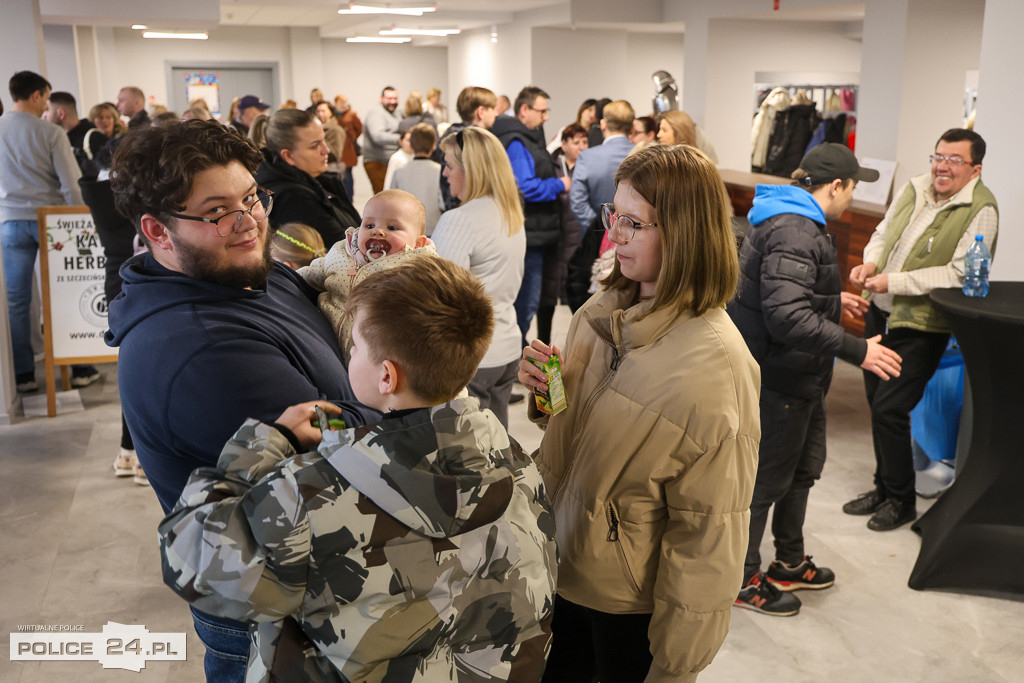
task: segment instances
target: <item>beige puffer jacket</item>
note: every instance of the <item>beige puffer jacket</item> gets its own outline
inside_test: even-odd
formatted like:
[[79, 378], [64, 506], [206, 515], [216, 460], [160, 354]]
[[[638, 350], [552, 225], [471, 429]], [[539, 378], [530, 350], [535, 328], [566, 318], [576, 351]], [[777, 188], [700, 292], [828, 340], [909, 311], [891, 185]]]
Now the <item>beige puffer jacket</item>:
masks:
[[634, 298], [634, 291], [605, 291], [594, 297], [572, 318], [562, 368], [569, 408], [549, 420], [537, 460], [554, 504], [560, 557], [558, 593], [568, 601], [607, 613], [653, 613], [649, 634], [654, 663], [647, 680], [691, 680], [711, 662], [727, 634], [731, 607], [740, 587], [759, 443], [759, 368], [724, 309], [715, 309], [698, 318], [662, 309], [638, 320], [651, 306], [647, 301], [623, 310]]

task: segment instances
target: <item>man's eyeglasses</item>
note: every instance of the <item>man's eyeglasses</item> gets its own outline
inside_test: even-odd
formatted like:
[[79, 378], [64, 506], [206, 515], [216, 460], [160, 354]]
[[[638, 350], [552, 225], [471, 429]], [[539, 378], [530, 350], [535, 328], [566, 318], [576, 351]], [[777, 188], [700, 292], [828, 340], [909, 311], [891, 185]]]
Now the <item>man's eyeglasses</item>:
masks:
[[542, 115], [549, 115], [551, 110], [548, 108], [544, 108], [542, 109], [534, 107], [530, 105], [527, 105], [528, 108], [541, 114]]
[[929, 157], [931, 164], [945, 163], [952, 166], [967, 165], [973, 165], [971, 161], [963, 159], [959, 157], [949, 157], [936, 154], [932, 154]]
[[614, 204], [609, 203], [601, 204], [601, 215], [603, 227], [607, 231], [617, 228], [625, 237], [627, 242], [633, 238], [637, 229], [644, 227], [657, 227], [658, 223], [644, 223], [638, 222], [627, 216], [617, 214], [615, 210]]
[[258, 188], [255, 194], [256, 198], [246, 209], [233, 210], [213, 219], [168, 212], [166, 215], [180, 219], [209, 223], [214, 225], [218, 236], [227, 237], [238, 230], [243, 223], [245, 215], [250, 215], [256, 223], [263, 220], [270, 214], [273, 203], [273, 194], [262, 188]]

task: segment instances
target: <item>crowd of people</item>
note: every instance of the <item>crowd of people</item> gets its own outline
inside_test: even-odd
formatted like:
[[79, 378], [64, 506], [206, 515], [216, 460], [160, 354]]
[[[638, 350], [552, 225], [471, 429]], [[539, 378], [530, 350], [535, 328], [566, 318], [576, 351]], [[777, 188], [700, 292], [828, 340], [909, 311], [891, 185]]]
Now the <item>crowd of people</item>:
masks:
[[[330, 103], [314, 88], [309, 108], [271, 107], [254, 94], [235, 98], [223, 124], [198, 100], [182, 114], [147, 109], [144, 91], [130, 86], [80, 120], [75, 99], [30, 71], [10, 78], [11, 110], [0, 116], [0, 233], [18, 392], [36, 390], [31, 335], [31, 274], [39, 249], [35, 207], [88, 203], [108, 256], [109, 346], [116, 347], [124, 429], [114, 473], [151, 486], [166, 516], [159, 529], [164, 581], [190, 603], [208, 680], [461, 680], [461, 672], [509, 681], [690, 681], [713, 660], [727, 634], [732, 606], [780, 617], [800, 612], [794, 590], [829, 588], [837, 577], [806, 554], [803, 535], [808, 495], [825, 462], [825, 399], [836, 357], [863, 367], [877, 461], [874, 488], [843, 506], [877, 532], [895, 529], [915, 519], [908, 415], [938, 364], [950, 331], [925, 294], [962, 281], [964, 252], [977, 234], [994, 248], [999, 214], [980, 177], [986, 143], [973, 130], [947, 130], [934, 148], [931, 170], [899, 191], [848, 280], [864, 294], [843, 291], [836, 250], [824, 228], [849, 208], [856, 183], [878, 180], [844, 145], [827, 143], [807, 151], [789, 185], [759, 185], [740, 249], [711, 141], [684, 111], [640, 116], [625, 99], [587, 99], [552, 137], [545, 135], [552, 97], [539, 86], [525, 86], [513, 100], [474, 85], [459, 92], [452, 124], [436, 88], [401, 99], [390, 85], [361, 119], [340, 94]], [[538, 452], [526, 454], [507, 432], [516, 382], [531, 396], [522, 408], [545, 432]], [[360, 212], [353, 204], [353, 170], [361, 157], [374, 193]], [[574, 311], [563, 350], [552, 339], [551, 318], [559, 302]], [[775, 560], [762, 570], [761, 541], [772, 508]], [[866, 338], [850, 335], [839, 323], [842, 314], [866, 318]], [[97, 381], [98, 369], [75, 367], [76, 387]], [[564, 408], [532, 398], [564, 396]]]

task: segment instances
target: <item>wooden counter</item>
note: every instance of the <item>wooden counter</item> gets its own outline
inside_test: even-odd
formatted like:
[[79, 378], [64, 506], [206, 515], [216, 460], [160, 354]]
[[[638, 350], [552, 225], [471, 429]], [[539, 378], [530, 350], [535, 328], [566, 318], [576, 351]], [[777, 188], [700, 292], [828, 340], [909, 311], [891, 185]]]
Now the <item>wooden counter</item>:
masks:
[[[849, 284], [848, 277], [852, 268], [862, 263], [863, 250], [886, 210], [885, 206], [854, 200], [849, 210], [837, 220], [828, 222], [827, 229], [834, 237], [843, 287], [846, 291], [861, 293]], [[788, 184], [788, 179], [776, 176], [724, 169], [720, 171], [736, 216], [745, 217], [751, 209], [756, 184]], [[842, 324], [848, 331], [859, 336], [863, 336], [863, 321], [843, 318]]]

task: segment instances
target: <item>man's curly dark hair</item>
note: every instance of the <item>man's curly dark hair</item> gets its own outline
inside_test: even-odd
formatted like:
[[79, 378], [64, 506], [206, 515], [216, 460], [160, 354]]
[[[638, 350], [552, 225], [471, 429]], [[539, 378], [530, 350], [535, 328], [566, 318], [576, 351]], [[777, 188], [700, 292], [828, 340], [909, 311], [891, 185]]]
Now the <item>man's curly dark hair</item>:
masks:
[[134, 224], [139, 232], [141, 216], [148, 213], [167, 223], [167, 212], [183, 212], [196, 175], [205, 170], [238, 161], [252, 174], [262, 161], [262, 155], [250, 141], [215, 121], [190, 120], [165, 127], [144, 127], [127, 133], [114, 154], [111, 167], [111, 182], [117, 210]]

